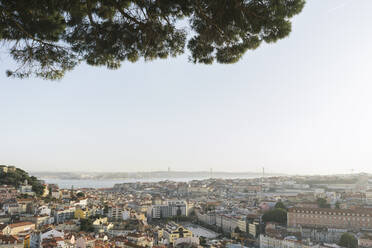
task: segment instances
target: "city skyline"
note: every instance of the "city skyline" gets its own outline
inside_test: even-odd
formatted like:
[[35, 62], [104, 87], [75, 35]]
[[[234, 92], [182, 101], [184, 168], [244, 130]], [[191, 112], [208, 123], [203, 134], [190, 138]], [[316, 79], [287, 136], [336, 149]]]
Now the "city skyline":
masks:
[[263, 165], [268, 172], [291, 174], [332, 174], [358, 172], [372, 173], [370, 150], [372, 146], [372, 102], [370, 98], [372, 73], [370, 58], [372, 54], [372, 36], [369, 31], [372, 18], [369, 12], [372, 3], [366, 0], [356, 1], [308, 1], [303, 11], [293, 19], [292, 34], [287, 38], [246, 53], [241, 61], [233, 65], [196, 65], [187, 62], [187, 55], [175, 59], [161, 60], [133, 64], [125, 63], [116, 71], [82, 65], [59, 82], [50, 82], [37, 79], [13, 79], [5, 77], [5, 70], [14, 66], [2, 50], [0, 69], [0, 164], [14, 165], [29, 171], [142, 171], [165, 170], [169, 167], [176, 171], [188, 170], [241, 171], [260, 171]]

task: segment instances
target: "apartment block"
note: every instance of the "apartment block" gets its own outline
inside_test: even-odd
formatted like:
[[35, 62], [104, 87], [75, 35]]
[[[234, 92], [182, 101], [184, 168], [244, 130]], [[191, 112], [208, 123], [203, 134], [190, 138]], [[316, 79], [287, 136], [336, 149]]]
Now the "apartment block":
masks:
[[310, 227], [320, 227], [335, 228], [356, 230], [367, 229], [372, 228], [372, 211], [365, 209], [358, 209], [354, 210], [348, 209], [337, 209], [315, 208], [299, 208], [295, 207], [288, 210], [287, 217], [287, 223], [289, 227], [295, 227], [299, 226]]

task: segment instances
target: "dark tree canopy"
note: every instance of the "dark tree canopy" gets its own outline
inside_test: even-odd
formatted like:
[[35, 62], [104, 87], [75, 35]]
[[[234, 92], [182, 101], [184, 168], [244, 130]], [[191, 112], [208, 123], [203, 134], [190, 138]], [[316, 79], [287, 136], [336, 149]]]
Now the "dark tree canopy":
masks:
[[344, 233], [341, 237], [338, 244], [339, 245], [343, 247], [350, 248], [357, 248], [358, 246], [358, 241], [356, 237], [352, 234], [348, 233]]
[[328, 203], [326, 199], [322, 198], [317, 198], [317, 203], [319, 208], [330, 208], [330, 204]]
[[83, 192], [79, 192], [75, 195], [80, 198], [82, 197], [85, 197], [85, 194]]
[[123, 61], [135, 62], [139, 59], [150, 60], [161, 58], [173, 57], [184, 53], [186, 46], [190, 52], [190, 62], [209, 64], [214, 62], [223, 63], [236, 63], [247, 50], [256, 48], [263, 42], [271, 43], [288, 36], [291, 30], [290, 18], [301, 12], [306, 0], [104, 0], [62, 0], [0, 0], [0, 39], [9, 50], [10, 56], [20, 65], [17, 69], [7, 72], [8, 76], [21, 78], [35, 76], [47, 79], [59, 79], [81, 62], [97, 66], [105, 66], [111, 69], [118, 69]]
[[82, 231], [89, 232], [93, 232], [94, 230], [93, 221], [95, 221], [91, 218], [86, 218], [88, 219], [80, 219], [80, 230]]
[[34, 191], [38, 197], [39, 196], [43, 194], [44, 188], [43, 184], [35, 177], [33, 176], [29, 176], [29, 174], [25, 171], [21, 169], [17, 168], [15, 169], [17, 170], [11, 172], [3, 173], [0, 170], [0, 185], [4, 184], [6, 185], [10, 185], [16, 188], [20, 187], [26, 180], [28, 184], [32, 186], [33, 193]]
[[280, 201], [276, 203], [275, 206], [276, 209], [281, 209], [286, 210], [287, 209], [283, 202]]
[[282, 224], [286, 224], [287, 220], [287, 211], [284, 209], [279, 208], [275, 208], [273, 209], [268, 211], [263, 214], [262, 219], [265, 222], [276, 222]]

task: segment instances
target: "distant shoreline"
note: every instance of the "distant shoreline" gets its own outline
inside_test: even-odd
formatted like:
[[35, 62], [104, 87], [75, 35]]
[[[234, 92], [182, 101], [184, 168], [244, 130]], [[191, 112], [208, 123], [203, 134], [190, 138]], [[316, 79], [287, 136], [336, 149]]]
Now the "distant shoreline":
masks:
[[[209, 177], [197, 177], [189, 178], [191, 177], [167, 178], [131, 178], [117, 179], [119, 178], [111, 179], [107, 178], [91, 179], [84, 178], [78, 179], [71, 179], [51, 178], [39, 177], [40, 179], [45, 181], [48, 184], [57, 184], [60, 188], [67, 189], [72, 187], [77, 188], [112, 188], [115, 184], [132, 183], [155, 183], [168, 180], [168, 181], [181, 182], [188, 182], [194, 180], [206, 180], [211, 178]], [[251, 177], [245, 176], [247, 177], [239, 177], [239, 179], [253, 179], [258, 177]], [[230, 178], [224, 177], [225, 178], [220, 177], [220, 179], [238, 179], [238, 177], [228, 177]]]
[[[262, 177], [262, 173], [244, 172], [210, 172], [204, 171], [198, 172], [176, 171], [157, 171], [153, 172], [111, 172], [107, 173], [103, 172], [31, 172], [30, 174], [39, 178], [52, 179], [80, 180], [97, 180], [101, 179], [104, 180], [113, 179], [117, 180], [138, 179], [162, 179], [167, 180], [185, 178], [194, 179], [219, 178], [249, 178]], [[264, 176], [285, 176], [285, 174], [273, 173], [269, 173]]]

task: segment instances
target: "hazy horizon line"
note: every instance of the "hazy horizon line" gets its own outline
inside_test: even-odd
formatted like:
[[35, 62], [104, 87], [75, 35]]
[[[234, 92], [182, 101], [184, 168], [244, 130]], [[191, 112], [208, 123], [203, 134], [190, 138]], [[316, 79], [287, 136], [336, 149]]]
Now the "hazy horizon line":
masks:
[[[106, 174], [125, 173], [129, 174], [144, 173], [211, 173], [210, 171], [204, 170], [197, 171], [193, 170], [186, 171], [182, 170], [174, 170], [168, 171], [164, 170], [144, 171], [136, 171], [132, 172], [126, 171], [114, 171], [110, 172], [100, 171], [92, 171], [88, 172], [84, 171], [46, 171], [48, 170], [38, 171], [31, 170], [28, 172], [33, 173], [53, 173], [57, 174], [62, 173], [74, 173], [97, 174]], [[366, 172], [362, 171], [364, 172], [344, 173], [333, 173], [335, 174], [329, 173], [299, 173], [294, 174], [290, 173], [272, 172], [266, 172], [263, 174], [268, 175], [291, 176], [334, 176], [341, 175], [339, 176], [351, 175], [355, 175], [364, 174], [371, 175], [371, 173]], [[242, 171], [235, 171], [231, 172], [227, 171], [222, 171], [218, 170], [220, 171], [212, 171], [212, 174], [216, 173], [221, 174], [223, 173], [228, 174], [262, 174], [262, 172]]]

